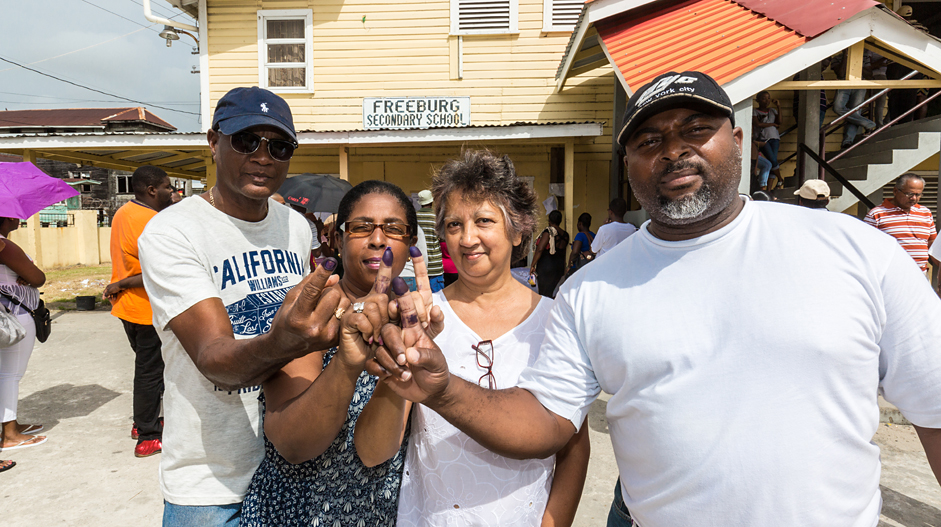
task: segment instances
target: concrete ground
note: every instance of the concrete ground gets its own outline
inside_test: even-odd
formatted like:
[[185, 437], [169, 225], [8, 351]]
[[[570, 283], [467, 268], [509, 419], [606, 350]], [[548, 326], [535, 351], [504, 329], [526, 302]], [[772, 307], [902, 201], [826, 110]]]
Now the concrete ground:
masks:
[[[157, 482], [158, 456], [141, 459], [133, 458], [134, 441], [129, 438], [131, 419], [133, 356], [120, 323], [106, 312], [68, 312], [56, 315], [51, 340], [36, 347], [20, 389], [19, 422], [45, 424], [49, 442], [33, 448], [0, 453], [2, 459], [15, 459], [19, 465], [0, 475], [0, 525], [8, 527], [67, 526], [158, 526], [161, 520], [162, 502]], [[874, 440], [882, 447], [884, 511], [880, 526], [941, 527], [941, 490], [929, 468], [921, 446], [910, 426], [882, 424]], [[575, 523], [576, 527], [604, 525], [617, 473], [604, 416], [605, 396], [593, 406], [590, 418], [592, 453], [587, 481]]]

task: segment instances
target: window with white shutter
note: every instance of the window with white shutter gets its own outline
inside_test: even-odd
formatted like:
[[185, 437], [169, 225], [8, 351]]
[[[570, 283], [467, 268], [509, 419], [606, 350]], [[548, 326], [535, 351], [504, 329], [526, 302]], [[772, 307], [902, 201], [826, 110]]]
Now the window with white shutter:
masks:
[[451, 0], [451, 34], [459, 35], [518, 33], [518, 0]]
[[575, 27], [582, 9], [586, 0], [544, 0], [543, 32], [560, 31], [572, 31]]
[[258, 10], [258, 38], [259, 86], [278, 92], [309, 92], [313, 90], [312, 81], [312, 10]]

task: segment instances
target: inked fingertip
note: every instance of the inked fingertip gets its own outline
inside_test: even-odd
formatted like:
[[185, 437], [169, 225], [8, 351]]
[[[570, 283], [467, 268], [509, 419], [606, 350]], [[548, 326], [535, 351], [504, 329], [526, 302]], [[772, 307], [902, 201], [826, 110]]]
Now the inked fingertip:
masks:
[[419, 257], [423, 256], [422, 255], [421, 251], [415, 246], [410, 246], [409, 249], [410, 256], [414, 258]]
[[406, 282], [401, 277], [397, 277], [392, 280], [392, 286], [395, 293], [400, 296], [407, 294], [409, 292], [409, 288]]
[[393, 262], [393, 253], [391, 247], [387, 247], [384, 252], [382, 258], [382, 262], [387, 266], [391, 266]]
[[321, 263], [322, 267], [331, 272], [336, 269], [338, 263], [336, 259], [331, 257], [326, 259]]

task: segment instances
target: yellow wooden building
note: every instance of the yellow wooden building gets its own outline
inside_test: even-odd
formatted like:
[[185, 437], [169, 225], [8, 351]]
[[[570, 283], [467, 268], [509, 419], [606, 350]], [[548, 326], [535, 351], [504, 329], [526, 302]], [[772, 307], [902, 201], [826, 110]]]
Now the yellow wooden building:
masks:
[[211, 122], [210, 113], [218, 99], [233, 87], [259, 85], [282, 95], [291, 105], [301, 147], [291, 164], [291, 173], [333, 173], [355, 184], [366, 179], [388, 180], [413, 193], [428, 187], [433, 170], [465, 148], [488, 148], [511, 155], [521, 176], [529, 178], [543, 199], [551, 189], [570, 198], [561, 200], [569, 218], [586, 211], [603, 220], [607, 206], [611, 155], [611, 129], [613, 81], [602, 69], [576, 79], [564, 94], [554, 94], [554, 78], [583, 2], [568, 0], [439, 0], [395, 3], [370, 0], [209, 0], [196, 2], [201, 49], [205, 62], [203, 122]]

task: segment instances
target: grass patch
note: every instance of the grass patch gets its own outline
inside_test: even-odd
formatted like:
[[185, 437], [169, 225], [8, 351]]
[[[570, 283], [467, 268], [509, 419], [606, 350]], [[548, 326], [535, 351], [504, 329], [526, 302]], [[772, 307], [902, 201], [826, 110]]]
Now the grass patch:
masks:
[[110, 310], [110, 304], [102, 300], [101, 296], [104, 289], [110, 281], [112, 268], [110, 264], [95, 266], [75, 266], [53, 269], [46, 271], [46, 283], [40, 289], [43, 293], [42, 298], [50, 309], [69, 310], [76, 309], [75, 300], [76, 296], [96, 296], [96, 309]]

